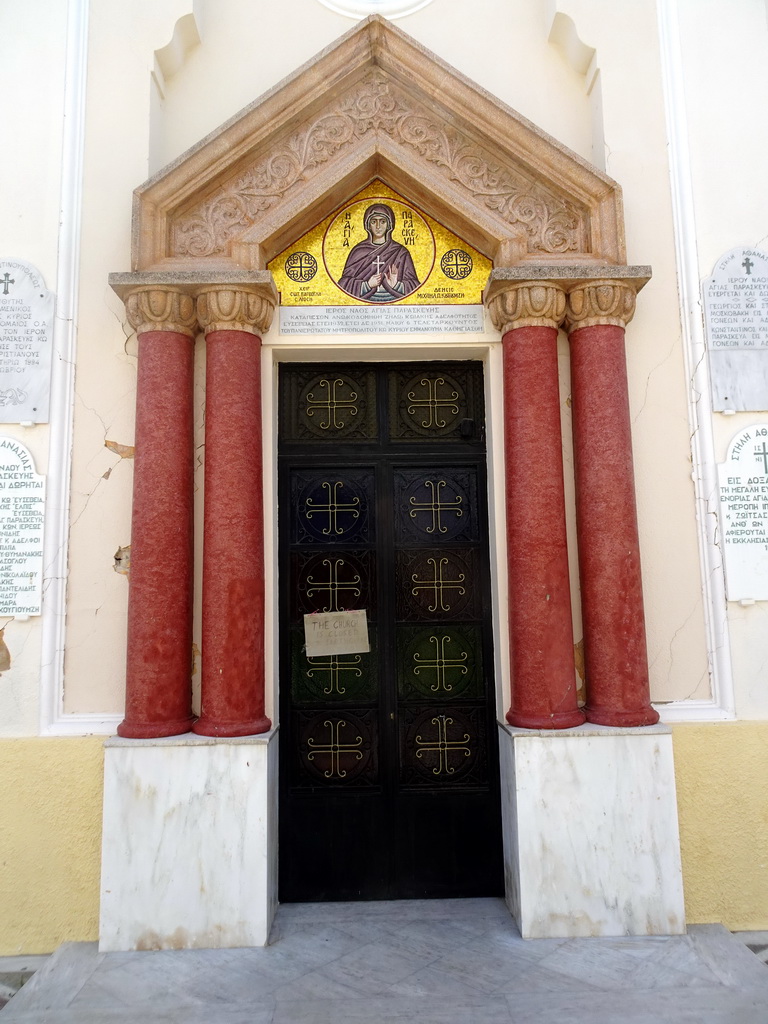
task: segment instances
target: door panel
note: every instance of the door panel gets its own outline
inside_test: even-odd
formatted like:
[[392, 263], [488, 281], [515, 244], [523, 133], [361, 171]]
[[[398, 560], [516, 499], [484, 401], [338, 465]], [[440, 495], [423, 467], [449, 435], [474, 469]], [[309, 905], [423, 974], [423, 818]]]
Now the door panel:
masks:
[[[493, 894], [502, 891], [500, 818], [491, 641], [481, 366], [469, 363], [394, 366], [289, 366], [280, 372], [281, 742], [280, 897], [283, 901]], [[366, 609], [371, 652], [308, 658], [304, 650], [303, 615], [310, 612]]]

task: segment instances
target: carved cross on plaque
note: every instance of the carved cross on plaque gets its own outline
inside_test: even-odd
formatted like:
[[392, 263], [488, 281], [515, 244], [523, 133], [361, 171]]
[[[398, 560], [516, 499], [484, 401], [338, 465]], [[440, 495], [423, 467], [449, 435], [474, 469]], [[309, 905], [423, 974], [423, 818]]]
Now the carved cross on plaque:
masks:
[[9, 284], [15, 284], [15, 279], [11, 279], [8, 272], [6, 272], [3, 279], [0, 282], [3, 286], [3, 292], [4, 296], [9, 294]]
[[757, 459], [762, 459], [764, 466], [764, 473], [768, 474], [768, 449], [764, 441], [761, 449], [755, 448], [754, 454]]
[[751, 275], [751, 270], [754, 265], [753, 261], [747, 256], [742, 263], [742, 265], [745, 269], [747, 276]]

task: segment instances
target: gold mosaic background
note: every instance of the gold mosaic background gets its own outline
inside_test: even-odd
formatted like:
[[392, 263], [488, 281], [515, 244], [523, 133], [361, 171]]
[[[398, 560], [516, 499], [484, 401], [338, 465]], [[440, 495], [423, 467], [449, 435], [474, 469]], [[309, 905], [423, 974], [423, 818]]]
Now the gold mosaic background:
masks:
[[[280, 292], [282, 306], [428, 305], [480, 304], [482, 291], [492, 268], [491, 262], [441, 224], [425, 215], [380, 181], [374, 181], [341, 208], [277, 256], [268, 266]], [[377, 200], [384, 202], [394, 210], [396, 222], [392, 238], [408, 248], [421, 285], [406, 296], [390, 303], [366, 302], [347, 293], [336, 283], [342, 276], [347, 258], [355, 245], [368, 237], [363, 224], [364, 211]]]

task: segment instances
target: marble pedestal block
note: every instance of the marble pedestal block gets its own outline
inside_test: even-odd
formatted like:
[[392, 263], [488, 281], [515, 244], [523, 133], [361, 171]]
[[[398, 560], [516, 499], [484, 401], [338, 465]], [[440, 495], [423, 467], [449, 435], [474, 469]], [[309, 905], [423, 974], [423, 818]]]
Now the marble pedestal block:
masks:
[[259, 736], [221, 739], [185, 735], [164, 739], [141, 740], [113, 738], [105, 743], [105, 765], [100, 930], [100, 951], [265, 946], [277, 903], [277, 740], [275, 731]]
[[682, 878], [671, 735], [667, 726], [621, 729], [590, 724], [563, 731], [523, 730], [500, 725], [501, 780], [507, 902], [524, 938], [683, 934], [685, 930]]

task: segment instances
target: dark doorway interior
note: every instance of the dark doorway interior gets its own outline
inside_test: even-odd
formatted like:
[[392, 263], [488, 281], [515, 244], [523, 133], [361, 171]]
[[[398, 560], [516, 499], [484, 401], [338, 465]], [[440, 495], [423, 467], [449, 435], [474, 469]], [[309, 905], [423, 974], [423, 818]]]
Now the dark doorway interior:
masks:
[[[281, 672], [280, 745], [280, 901], [305, 901], [498, 895], [504, 891], [492, 658], [482, 364], [462, 363], [285, 365], [280, 372], [279, 472]], [[312, 612], [367, 609], [371, 653], [306, 657], [302, 617]]]

